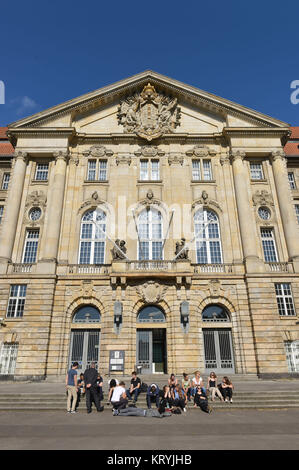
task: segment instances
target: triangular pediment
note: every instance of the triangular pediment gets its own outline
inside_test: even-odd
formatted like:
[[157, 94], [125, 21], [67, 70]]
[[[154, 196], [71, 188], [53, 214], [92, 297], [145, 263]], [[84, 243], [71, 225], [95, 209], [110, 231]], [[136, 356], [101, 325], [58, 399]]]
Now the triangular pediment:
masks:
[[[73, 99], [13, 123], [9, 127], [10, 129], [27, 128], [74, 128], [77, 133], [122, 133], [130, 131], [130, 127], [124, 128], [118, 114], [120, 110], [120, 104], [129, 97], [141, 93], [147, 86], [152, 87], [159, 96], [163, 94], [172, 114], [171, 121], [175, 133], [214, 133], [221, 132], [224, 127], [242, 127], [273, 128], [288, 127], [288, 124], [243, 106], [152, 71], [146, 71]], [[179, 107], [180, 113], [172, 111], [175, 106]]]

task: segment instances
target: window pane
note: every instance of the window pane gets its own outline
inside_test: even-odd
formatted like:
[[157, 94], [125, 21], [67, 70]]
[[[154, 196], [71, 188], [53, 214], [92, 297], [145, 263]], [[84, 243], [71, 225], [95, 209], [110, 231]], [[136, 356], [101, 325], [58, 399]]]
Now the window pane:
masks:
[[276, 252], [276, 248], [275, 243], [273, 231], [272, 229], [261, 229], [262, 243], [264, 255], [264, 258], [266, 262], [276, 262], [278, 261]]
[[44, 181], [48, 180], [48, 169], [49, 165], [47, 164], [39, 164], [39, 162], [36, 166], [36, 172], [35, 179], [38, 180]]
[[289, 172], [288, 175], [289, 182], [290, 188], [291, 189], [293, 190], [296, 189], [296, 184], [294, 174], [293, 172]]
[[193, 160], [192, 163], [192, 180], [199, 180], [201, 179], [200, 172], [200, 161], [198, 160]]
[[277, 283], [279, 284], [275, 284], [275, 289], [278, 308], [278, 311], [280, 315], [285, 316], [293, 316], [296, 314], [295, 311], [293, 300], [292, 292], [291, 288], [291, 284], [287, 283]]
[[211, 165], [211, 161], [209, 160], [203, 160], [203, 179], [206, 180], [211, 180], [212, 178]]
[[141, 160], [140, 163], [140, 179], [143, 180], [149, 180], [148, 169], [148, 161], [146, 160]]
[[250, 164], [251, 179], [258, 180], [263, 179], [263, 175], [262, 164]]
[[105, 243], [103, 242], [95, 242], [94, 245], [94, 261], [93, 259], [94, 264], [103, 264], [104, 262], [104, 253]]
[[151, 179], [154, 180], [159, 180], [159, 161], [157, 160], [152, 160], [151, 162], [152, 168], [152, 172]]
[[96, 160], [89, 160], [88, 163], [88, 171], [87, 180], [92, 181], [96, 180]]
[[2, 182], [2, 188], [3, 190], [7, 190], [8, 188], [9, 183], [10, 179], [10, 174], [8, 173], [4, 173], [4, 174]]
[[37, 251], [38, 245], [39, 231], [35, 230], [28, 230], [26, 235], [25, 246], [24, 252], [23, 263], [35, 263], [36, 261]]
[[100, 181], [104, 181], [107, 180], [107, 161], [103, 160], [100, 160], [99, 163], [99, 179]]
[[90, 264], [91, 254], [91, 242], [81, 242], [80, 248], [80, 252], [79, 263], [82, 264]]

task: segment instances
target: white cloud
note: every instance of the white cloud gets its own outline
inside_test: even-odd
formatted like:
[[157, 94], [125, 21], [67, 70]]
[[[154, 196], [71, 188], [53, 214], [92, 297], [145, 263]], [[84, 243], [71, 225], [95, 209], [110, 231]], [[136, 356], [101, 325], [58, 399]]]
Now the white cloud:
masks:
[[11, 100], [10, 99], [9, 107], [15, 107], [17, 111], [15, 111], [17, 116], [21, 116], [27, 114], [34, 113], [39, 106], [33, 99], [27, 96], [22, 96], [24, 97], [18, 97]]

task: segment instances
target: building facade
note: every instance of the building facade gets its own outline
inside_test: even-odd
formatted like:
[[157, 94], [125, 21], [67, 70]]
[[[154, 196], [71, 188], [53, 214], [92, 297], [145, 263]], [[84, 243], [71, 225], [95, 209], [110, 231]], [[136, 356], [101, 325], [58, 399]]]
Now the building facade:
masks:
[[299, 342], [299, 166], [298, 145], [290, 147], [296, 140], [296, 129], [283, 122], [150, 71], [137, 75], [11, 124], [2, 136], [2, 154], [0, 158], [0, 378], [37, 379], [62, 377], [72, 361], [78, 361], [82, 370], [95, 360], [102, 373], [128, 373], [139, 366], [143, 374], [200, 371], [207, 373], [213, 370], [221, 374], [286, 374], [299, 372], [298, 354]]

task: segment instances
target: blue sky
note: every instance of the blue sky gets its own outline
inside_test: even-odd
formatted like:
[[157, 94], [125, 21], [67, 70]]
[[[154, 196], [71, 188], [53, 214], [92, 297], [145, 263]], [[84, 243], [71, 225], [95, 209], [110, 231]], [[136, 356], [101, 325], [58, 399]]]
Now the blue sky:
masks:
[[166, 0], [143, 2], [134, 0], [107, 2], [88, 0], [84, 2], [63, 0], [15, 1], [1, 4], [0, 32], [1, 46], [0, 79], [5, 85], [5, 104], [0, 104], [0, 127], [24, 117], [137, 73], [150, 69], [248, 107], [295, 125], [299, 125], [299, 106], [291, 103], [291, 82], [299, 79], [299, 2], [287, 0], [276, 2], [266, 0], [236, 1], [190, 1], [180, 2]]

